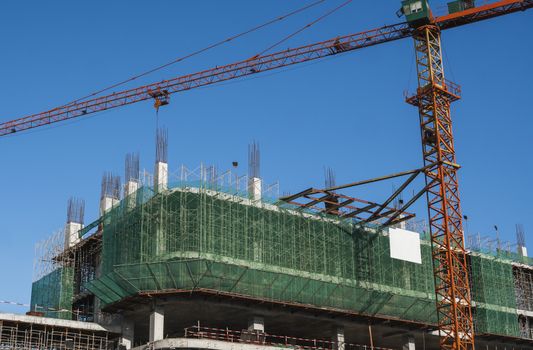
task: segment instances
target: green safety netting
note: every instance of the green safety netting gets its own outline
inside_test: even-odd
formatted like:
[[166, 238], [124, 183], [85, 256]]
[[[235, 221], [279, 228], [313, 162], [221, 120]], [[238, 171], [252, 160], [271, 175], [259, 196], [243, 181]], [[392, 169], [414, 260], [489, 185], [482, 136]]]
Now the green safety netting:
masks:
[[[144, 187], [123, 200], [99, 221], [103, 226], [102, 267], [100, 277], [89, 282], [85, 286], [107, 305], [143, 291], [178, 290], [191, 291], [201, 289], [275, 301], [339, 309], [359, 313], [432, 323], [436, 322], [430, 243], [423, 239], [421, 245], [422, 265], [390, 258], [388, 233], [379, 229], [359, 226], [353, 222], [296, 210], [286, 205], [251, 201], [240, 194], [232, 194], [198, 183], [193, 186], [181, 184], [170, 190], [155, 194], [150, 188]], [[476, 304], [474, 312], [477, 332], [519, 336], [511, 260], [515, 260], [474, 253], [470, 257], [472, 272], [472, 294]], [[64, 290], [62, 279], [55, 278], [59, 289]], [[37, 298], [41, 292], [36, 285], [39, 281], [33, 284]]]
[[384, 232], [358, 227], [352, 222], [297, 211], [277, 205], [250, 201], [245, 198], [204, 188], [180, 188], [175, 190], [149, 196], [139, 193], [125, 199], [107, 214], [104, 221], [102, 278], [89, 283], [87, 287], [106, 303], [111, 303], [138, 291], [170, 289], [205, 288], [279, 301], [310, 304], [315, 306], [340, 308], [355, 312], [431, 322], [435, 322], [434, 293], [430, 248], [427, 242], [421, 246], [425, 264], [417, 264], [390, 258], [388, 237]]
[[55, 318], [68, 319], [72, 319], [72, 305], [74, 278], [73, 269], [68, 267], [60, 267], [45, 275], [36, 281], [32, 283], [31, 303], [31, 310], [35, 311], [44, 312], [45, 316]]
[[484, 256], [477, 254], [470, 255], [471, 276], [472, 284], [471, 288], [472, 298], [476, 301], [475, 316], [475, 325], [477, 333], [487, 333], [514, 336], [520, 336], [518, 324], [518, 320], [515, 290], [514, 288], [513, 265], [508, 261], [489, 256]]

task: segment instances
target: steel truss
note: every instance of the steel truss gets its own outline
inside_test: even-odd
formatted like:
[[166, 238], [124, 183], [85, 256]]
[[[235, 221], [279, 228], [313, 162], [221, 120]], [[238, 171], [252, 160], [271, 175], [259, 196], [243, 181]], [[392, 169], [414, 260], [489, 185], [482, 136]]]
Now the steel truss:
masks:
[[450, 112], [450, 104], [459, 98], [460, 90], [458, 86], [445, 81], [439, 27], [430, 24], [417, 29], [413, 36], [415, 45], [418, 77], [418, 87], [416, 95], [406, 100], [419, 108], [424, 164], [429, 166], [426, 170], [427, 197], [431, 237], [438, 321], [441, 334], [441, 349], [465, 350], [474, 348], [473, 325], [471, 302], [466, 256], [463, 233], [457, 174], [459, 167], [456, 162]]
[[[334, 38], [313, 44], [265, 55], [258, 55], [239, 62], [229, 64], [131, 89], [115, 92], [111, 94], [90, 99], [82, 99], [47, 111], [0, 123], [0, 137], [26, 130], [55, 123], [118, 107], [152, 99], [157, 109], [169, 103], [170, 95], [196, 88], [275, 69], [306, 62], [412, 36], [413, 30], [408, 23], [400, 23], [353, 34]], [[490, 4], [449, 15], [435, 18], [435, 24], [442, 29], [448, 29], [491, 18], [528, 9], [533, 7], [533, 0], [501, 0]]]
[[[419, 190], [411, 199], [397, 208], [389, 207], [392, 202], [399, 197], [408, 186], [421, 174], [425, 173], [426, 169], [430, 168], [433, 164], [429, 164], [422, 168], [393, 174], [323, 189], [310, 188], [296, 194], [280, 197], [281, 200], [298, 207], [304, 209], [312, 210], [321, 214], [328, 214], [338, 216], [343, 219], [348, 218], [352, 218], [363, 223], [377, 223], [383, 227], [394, 225], [407, 221], [415, 217], [415, 214], [405, 211], [413, 204], [432, 186], [432, 182], [426, 184], [424, 188]], [[355, 187], [407, 176], [410, 175], [397, 190], [382, 203], [371, 202], [364, 200], [351, 197], [337, 193], [337, 190]], [[324, 208], [319, 206], [323, 204]]]

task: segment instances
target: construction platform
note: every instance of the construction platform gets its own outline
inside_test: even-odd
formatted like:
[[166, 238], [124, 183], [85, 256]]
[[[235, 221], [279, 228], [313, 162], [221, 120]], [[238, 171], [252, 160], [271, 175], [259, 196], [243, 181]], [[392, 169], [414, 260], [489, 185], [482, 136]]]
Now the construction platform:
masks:
[[0, 313], [0, 349], [58, 349], [91, 350], [108, 349], [112, 344], [113, 336], [116, 340], [118, 334], [111, 333], [105, 328], [98, 324], [85, 322], [34, 316]]

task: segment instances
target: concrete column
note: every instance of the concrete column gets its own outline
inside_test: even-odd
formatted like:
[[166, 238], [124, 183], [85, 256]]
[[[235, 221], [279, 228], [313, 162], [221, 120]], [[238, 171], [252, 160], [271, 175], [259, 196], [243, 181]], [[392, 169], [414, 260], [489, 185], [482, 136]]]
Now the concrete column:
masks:
[[523, 257], [527, 257], [528, 256], [527, 249], [525, 246], [518, 246], [518, 254]]
[[78, 232], [80, 230], [84, 227], [81, 223], [69, 222], [65, 224], [64, 235], [64, 248], [67, 249], [78, 243], [80, 240]]
[[124, 186], [124, 196], [128, 196], [134, 193], [138, 190], [139, 186], [138, 182], [129, 180]]
[[127, 350], [131, 349], [133, 345], [134, 337], [134, 322], [130, 320], [122, 320], [121, 336], [119, 340], [119, 344], [123, 345]]
[[403, 342], [402, 350], [415, 350], [415, 339], [413, 335], [408, 335], [404, 337]]
[[[403, 221], [399, 223], [399, 228], [402, 229], [406, 230], [407, 228], [407, 221]], [[401, 218], [405, 217], [405, 215], [403, 214], [401, 214], [400, 217]]]
[[[157, 193], [167, 190], [168, 186], [168, 164], [164, 162], [156, 162], [155, 166], [154, 177], [154, 191]], [[157, 255], [166, 253], [166, 233], [163, 229], [162, 225], [163, 221], [160, 219], [156, 229], [156, 253]], [[161, 212], [159, 215], [163, 215]]]
[[156, 192], [160, 192], [166, 190], [168, 187], [168, 164], [163, 162], [158, 162], [155, 164], [154, 175], [154, 189]]
[[262, 181], [261, 179], [256, 177], [251, 177], [253, 178], [249, 178], [248, 186], [248, 190], [249, 198], [255, 201], [261, 200], [262, 194]]
[[139, 182], [129, 180], [125, 185], [124, 188], [124, 195], [125, 199], [127, 202], [126, 204], [128, 209], [133, 209], [136, 205], [136, 191], [137, 191], [139, 187]]
[[109, 197], [103, 197], [100, 202], [100, 216], [102, 216], [112, 208], [115, 200], [113, 198]]
[[337, 350], [344, 350], [345, 348], [345, 342], [344, 327], [340, 326], [338, 326], [333, 329], [332, 341], [335, 343], [336, 349]]
[[164, 308], [158, 305], [154, 305], [150, 315], [149, 337], [149, 341], [152, 342], [164, 339]]
[[263, 317], [255, 316], [249, 320], [248, 325], [248, 331], [263, 332], [265, 331], [264, 323], [264, 319]]

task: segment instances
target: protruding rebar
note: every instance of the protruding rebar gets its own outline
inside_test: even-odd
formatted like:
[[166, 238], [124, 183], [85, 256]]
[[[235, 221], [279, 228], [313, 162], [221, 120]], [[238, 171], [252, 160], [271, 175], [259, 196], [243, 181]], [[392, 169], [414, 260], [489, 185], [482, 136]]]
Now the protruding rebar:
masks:
[[325, 189], [329, 188], [337, 186], [336, 185], [336, 178], [335, 173], [333, 169], [329, 167], [324, 167]]
[[158, 128], [156, 132], [156, 162], [168, 163], [168, 130], [165, 128]]
[[140, 167], [139, 158], [139, 154], [137, 153], [128, 153], [125, 158], [125, 181], [127, 182], [131, 181], [135, 182], [139, 182]]
[[259, 144], [255, 141], [249, 145], [249, 150], [248, 154], [249, 158], [248, 161], [249, 169], [248, 176], [251, 178], [259, 178], [260, 176], [260, 153]]
[[524, 228], [522, 224], [517, 224], [516, 227], [516, 232], [517, 242], [518, 246], [523, 247], [525, 247], [526, 243], [525, 234]]
[[101, 198], [106, 198], [120, 199], [120, 190], [121, 184], [120, 177], [112, 174], [113, 173], [105, 172], [102, 178], [101, 193]]
[[68, 201], [67, 206], [67, 223], [77, 223], [84, 224], [85, 201], [82, 199], [74, 197], [70, 197]]

